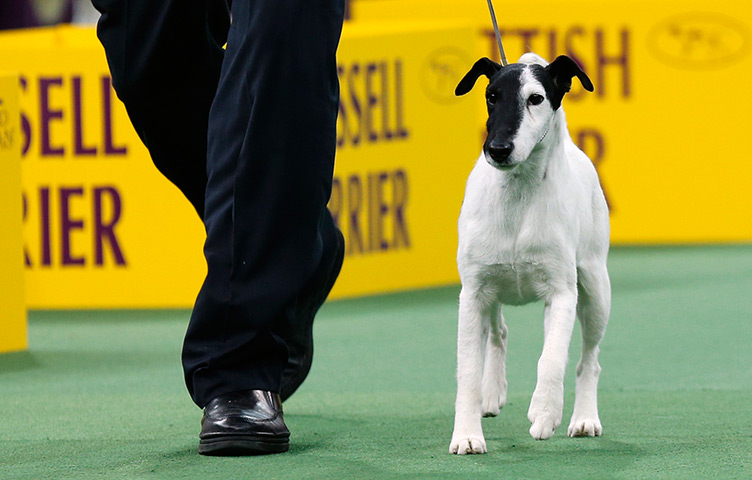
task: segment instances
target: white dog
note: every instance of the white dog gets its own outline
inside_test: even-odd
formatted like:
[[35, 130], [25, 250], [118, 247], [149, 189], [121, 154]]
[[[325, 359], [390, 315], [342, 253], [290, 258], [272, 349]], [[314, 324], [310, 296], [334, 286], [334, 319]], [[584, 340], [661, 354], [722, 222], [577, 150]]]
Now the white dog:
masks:
[[594, 90], [591, 81], [572, 59], [562, 55], [549, 65], [538, 55], [525, 54], [518, 63], [502, 67], [486, 58], [479, 60], [458, 84], [455, 94], [462, 95], [471, 90], [480, 74], [490, 78], [486, 93], [489, 116], [487, 124], [488, 135], [482, 153], [470, 175], [459, 220], [458, 267], [462, 283], [459, 312], [456, 414], [450, 452], [460, 454], [487, 452], [480, 416], [497, 416], [505, 403], [507, 390], [505, 367], [507, 329], [502, 313], [502, 304], [517, 305], [544, 300], [544, 344], [537, 371], [538, 378], [529, 409], [530, 433], [537, 440], [549, 439], [562, 421], [563, 381], [575, 316], [580, 319], [583, 340], [582, 355], [577, 368], [575, 405], [568, 436], [600, 436], [602, 431], [597, 408], [597, 386], [599, 375], [598, 346], [604, 334], [610, 310], [610, 284], [606, 264], [609, 242], [608, 208], [594, 166], [585, 154], [570, 139], [561, 102], [575, 75], [589, 92]]

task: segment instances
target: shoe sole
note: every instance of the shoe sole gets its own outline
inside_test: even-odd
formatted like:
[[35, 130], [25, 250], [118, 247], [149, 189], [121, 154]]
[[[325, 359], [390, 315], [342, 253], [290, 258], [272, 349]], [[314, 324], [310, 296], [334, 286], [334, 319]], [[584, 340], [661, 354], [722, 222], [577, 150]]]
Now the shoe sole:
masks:
[[223, 437], [207, 439], [201, 439], [199, 444], [198, 451], [199, 454], [210, 456], [246, 456], [272, 454], [285, 452], [289, 450], [289, 437], [277, 438], [270, 438], [266, 437], [234, 435], [231, 437]]

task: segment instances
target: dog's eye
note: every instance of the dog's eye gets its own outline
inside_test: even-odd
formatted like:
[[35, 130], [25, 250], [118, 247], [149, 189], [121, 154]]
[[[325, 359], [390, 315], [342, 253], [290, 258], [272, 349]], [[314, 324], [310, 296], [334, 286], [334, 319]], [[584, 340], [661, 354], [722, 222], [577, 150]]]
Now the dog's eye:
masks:
[[545, 98], [541, 95], [537, 94], [532, 94], [528, 99], [528, 104], [531, 105], [538, 105], [542, 103], [544, 99]]
[[494, 104], [497, 102], [498, 98], [496, 94], [492, 92], [488, 92], [486, 96], [489, 104]]

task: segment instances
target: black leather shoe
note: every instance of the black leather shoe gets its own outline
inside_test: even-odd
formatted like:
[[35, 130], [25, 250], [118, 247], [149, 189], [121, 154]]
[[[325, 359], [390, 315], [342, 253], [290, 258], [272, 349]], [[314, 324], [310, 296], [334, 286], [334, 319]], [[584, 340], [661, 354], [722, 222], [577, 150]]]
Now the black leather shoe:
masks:
[[229, 456], [256, 455], [286, 452], [289, 448], [289, 439], [290, 433], [284, 422], [280, 396], [275, 393], [259, 390], [251, 390], [223, 394], [213, 399], [205, 408], [202, 423], [198, 453], [205, 455]]
[[296, 311], [297, 322], [289, 327], [284, 336], [289, 352], [289, 358], [283, 373], [280, 396], [283, 402], [288, 399], [298, 388], [306, 378], [311, 368], [313, 356], [313, 341], [312, 330], [314, 318], [317, 312], [326, 299], [338, 276], [343, 263], [345, 246], [344, 237], [335, 226], [324, 239], [324, 251], [319, 266], [300, 295]]

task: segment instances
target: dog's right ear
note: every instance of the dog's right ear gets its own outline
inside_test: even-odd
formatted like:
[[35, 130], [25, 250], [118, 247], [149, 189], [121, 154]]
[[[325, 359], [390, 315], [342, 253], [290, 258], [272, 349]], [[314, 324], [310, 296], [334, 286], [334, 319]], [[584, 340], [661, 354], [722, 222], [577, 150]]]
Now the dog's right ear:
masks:
[[545, 71], [549, 74], [553, 82], [555, 88], [554, 97], [550, 99], [554, 110], [558, 109], [565, 94], [570, 91], [573, 77], [577, 77], [583, 85], [584, 89], [590, 92], [594, 92], [594, 87], [590, 79], [582, 70], [572, 58], [560, 54], [552, 63], [545, 67]]
[[488, 58], [485, 57], [478, 60], [464, 77], [460, 81], [455, 90], [455, 95], [460, 96], [469, 92], [475, 84], [479, 76], [484, 75], [490, 79], [493, 75], [501, 69], [501, 65], [494, 62]]

